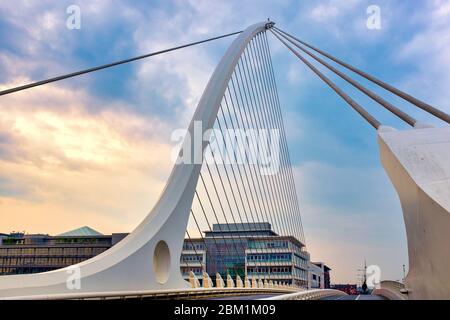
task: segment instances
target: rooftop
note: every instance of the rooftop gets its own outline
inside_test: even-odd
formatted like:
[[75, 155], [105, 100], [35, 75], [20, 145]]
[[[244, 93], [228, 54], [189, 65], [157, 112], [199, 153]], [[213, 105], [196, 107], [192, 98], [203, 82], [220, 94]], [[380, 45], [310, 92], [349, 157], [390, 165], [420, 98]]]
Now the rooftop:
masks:
[[87, 226], [86, 226], [66, 232], [62, 233], [56, 236], [63, 237], [68, 237], [87, 236], [102, 236], [104, 235], [95, 230]]

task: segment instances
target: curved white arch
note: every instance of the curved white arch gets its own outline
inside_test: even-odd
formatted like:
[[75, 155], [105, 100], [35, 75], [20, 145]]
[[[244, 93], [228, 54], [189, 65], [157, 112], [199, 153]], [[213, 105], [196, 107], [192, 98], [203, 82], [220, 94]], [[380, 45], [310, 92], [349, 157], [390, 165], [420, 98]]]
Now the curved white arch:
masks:
[[[36, 274], [0, 276], [0, 297], [13, 297], [39, 295], [70, 294], [100, 292], [143, 290], [178, 289], [187, 287], [187, 282], [182, 279], [179, 266], [179, 260], [193, 198], [200, 170], [201, 164], [181, 164], [175, 165], [159, 199], [147, 217], [126, 238], [110, 249], [99, 255], [74, 266], [49, 272]], [[268, 22], [262, 22], [250, 26], [233, 41], [213, 73], [203, 93], [188, 129], [189, 136], [194, 137], [194, 125], [195, 121], [201, 121], [203, 133], [212, 128], [223, 96], [233, 71], [242, 53], [249, 42], [255, 35], [266, 29]], [[161, 256], [166, 261], [154, 261], [155, 246], [162, 242], [168, 245], [169, 252], [155, 257]], [[80, 275], [80, 289], [68, 289], [67, 283], [71, 275], [75, 275], [78, 271]], [[168, 275], [163, 276], [155, 274], [155, 263], [159, 271], [161, 265], [168, 267]], [[191, 142], [186, 139], [185, 144]], [[202, 148], [203, 153], [206, 144]]]

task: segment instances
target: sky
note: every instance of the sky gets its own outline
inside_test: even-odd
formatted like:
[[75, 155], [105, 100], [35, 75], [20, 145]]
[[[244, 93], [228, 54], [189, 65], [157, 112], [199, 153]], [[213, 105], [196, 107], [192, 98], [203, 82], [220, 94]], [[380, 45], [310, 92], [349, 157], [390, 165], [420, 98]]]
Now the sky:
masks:
[[[226, 38], [95, 73], [0, 97], [0, 232], [20, 231], [55, 234], [87, 225], [103, 233], [130, 232], [150, 210], [160, 194], [172, 167], [170, 134], [173, 130], [187, 127], [208, 80], [232, 38]], [[251, 24], [270, 18], [279, 27], [328, 52], [445, 111], [450, 113], [450, 1], [439, 0], [419, 1], [338, 1], [334, 0], [314, 1], [283, 0], [277, 1], [105, 1], [17, 1], [0, 2], [0, 90], [100, 64], [244, 29]], [[270, 34], [270, 48], [283, 111], [308, 250], [313, 261], [325, 261], [332, 269], [332, 282], [355, 282], [363, 261], [380, 267], [383, 279], [402, 279], [402, 265], [408, 262], [405, 230], [398, 197], [380, 163], [375, 131]], [[331, 74], [332, 79], [384, 124], [406, 131], [407, 126]], [[421, 121], [441, 126], [441, 122], [377, 87], [369, 86], [376, 92]], [[79, 5], [81, 16], [80, 29], [67, 29], [67, 8], [71, 5]], [[381, 29], [367, 28], [367, 9], [371, 4], [380, 8]]]

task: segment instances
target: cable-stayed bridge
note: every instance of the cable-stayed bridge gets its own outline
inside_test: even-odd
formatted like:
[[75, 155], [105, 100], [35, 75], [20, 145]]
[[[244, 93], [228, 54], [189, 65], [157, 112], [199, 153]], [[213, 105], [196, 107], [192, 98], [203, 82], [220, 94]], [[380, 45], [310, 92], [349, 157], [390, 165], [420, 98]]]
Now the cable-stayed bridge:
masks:
[[[333, 290], [308, 290], [306, 262], [309, 260], [291, 164], [281, 107], [267, 37], [269, 33], [277, 39], [376, 130], [382, 163], [398, 193], [402, 206], [407, 234], [410, 270], [404, 285], [387, 282], [376, 292], [390, 298], [450, 298], [450, 281], [446, 275], [450, 265], [449, 236], [450, 218], [450, 115], [346, 63], [274, 26], [272, 21], [255, 24], [242, 31], [92, 68], [2, 91], [0, 96], [164, 53], [170, 51], [238, 34], [215, 69], [204, 91], [188, 128], [175, 164], [160, 198], [147, 216], [131, 234], [106, 252], [71, 267], [43, 273], [0, 277], [0, 298], [79, 299], [169, 297], [199, 297], [248, 294], [256, 295], [277, 294], [280, 299], [314, 299], [344, 294]], [[320, 64], [343, 79], [413, 128], [401, 132], [385, 126], [316, 67], [313, 61]], [[420, 122], [338, 69], [320, 56], [362, 77], [443, 121], [444, 127], [436, 127]], [[221, 261], [224, 269], [209, 275], [200, 261], [201, 276], [192, 271], [195, 261], [180, 261], [184, 239], [193, 243], [193, 238], [212, 251]], [[273, 272], [272, 263], [263, 257], [287, 249], [293, 252], [288, 264], [294, 280], [287, 282], [279, 271]], [[242, 250], [249, 250], [252, 256], [251, 269], [242, 267]], [[246, 240], [237, 230], [246, 230], [255, 240], [251, 247], [245, 248]], [[189, 271], [189, 282], [182, 277], [179, 264], [183, 262]], [[77, 276], [80, 286], [73, 289], [67, 282]], [[271, 241], [273, 234], [283, 240], [278, 246]], [[272, 233], [266, 233], [268, 223]]]

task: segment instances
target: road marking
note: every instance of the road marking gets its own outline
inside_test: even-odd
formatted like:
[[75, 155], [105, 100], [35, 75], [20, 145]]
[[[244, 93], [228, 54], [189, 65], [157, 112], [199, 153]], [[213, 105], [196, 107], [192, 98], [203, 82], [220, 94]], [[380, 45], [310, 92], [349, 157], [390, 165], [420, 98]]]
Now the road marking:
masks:
[[355, 300], [359, 300], [360, 296], [359, 294], [355, 299]]
[[341, 300], [346, 296], [341, 296], [336, 299], [337, 300]]

